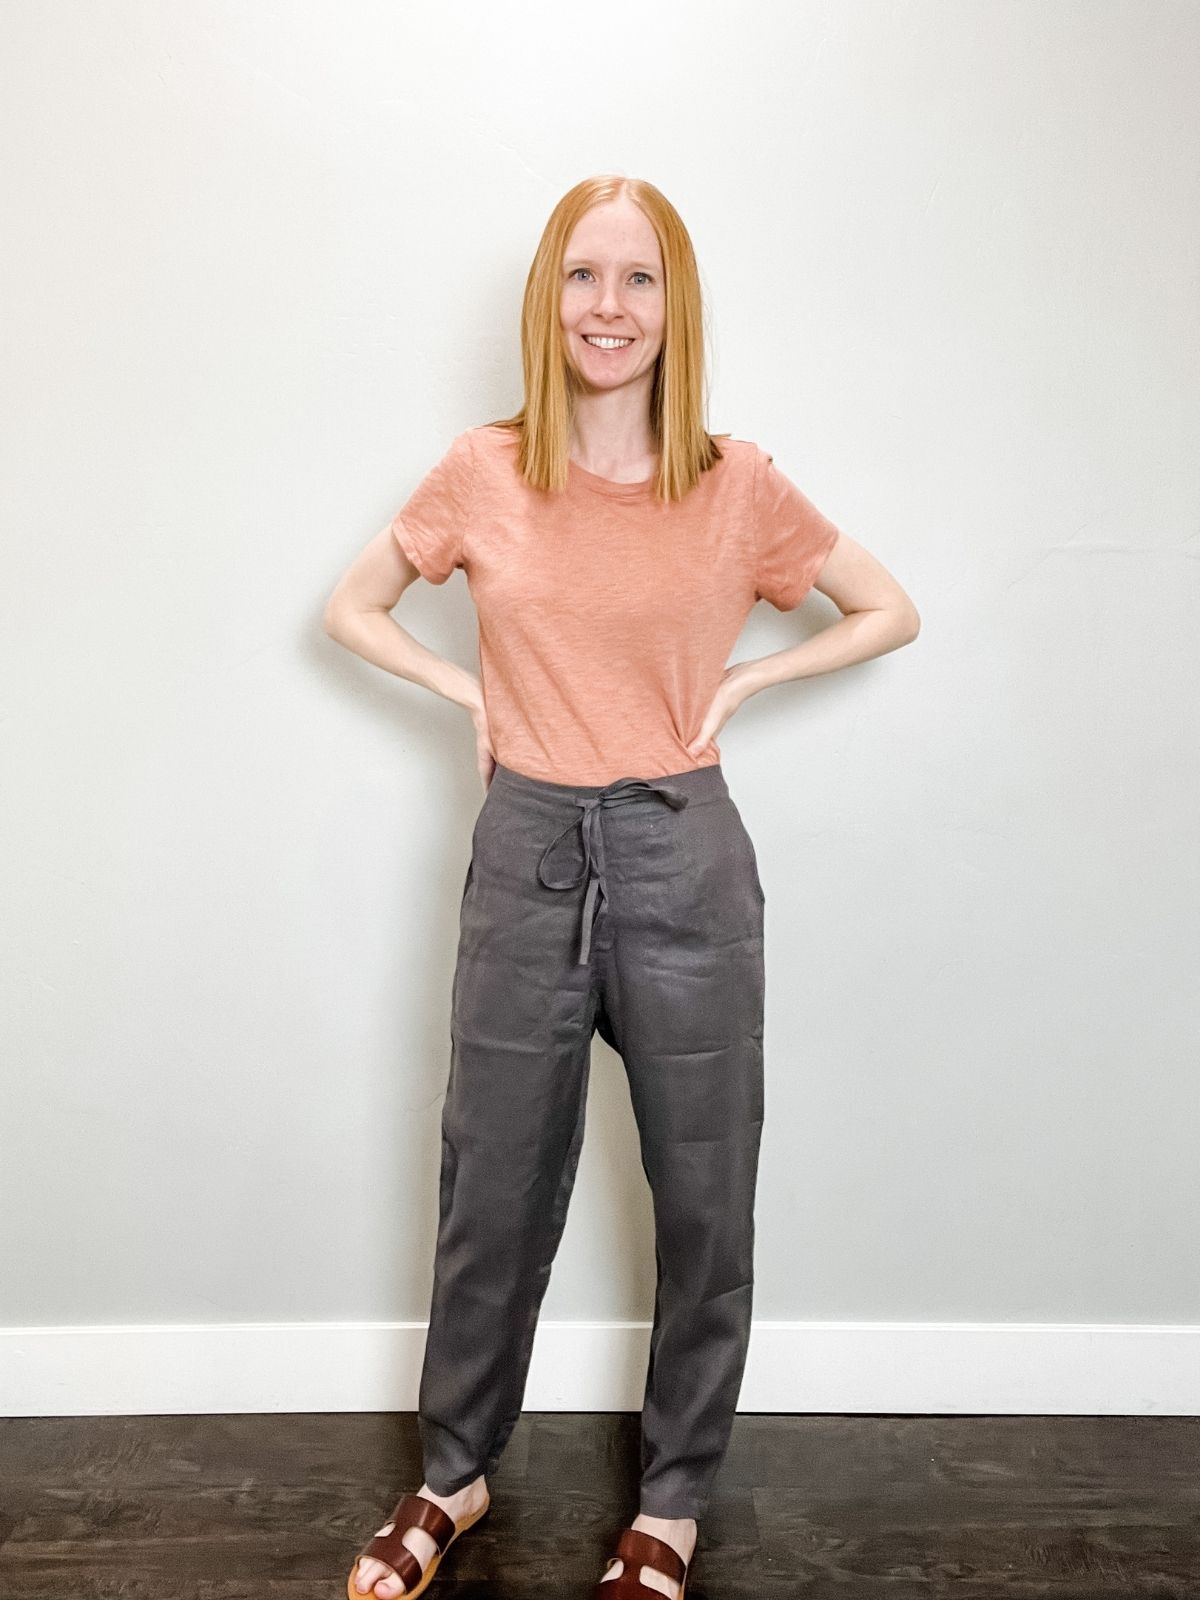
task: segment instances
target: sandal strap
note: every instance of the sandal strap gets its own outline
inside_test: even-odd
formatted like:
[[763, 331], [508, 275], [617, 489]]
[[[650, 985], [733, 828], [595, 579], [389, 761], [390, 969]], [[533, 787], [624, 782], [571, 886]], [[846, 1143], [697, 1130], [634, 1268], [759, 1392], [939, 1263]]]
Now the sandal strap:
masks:
[[402, 1582], [406, 1593], [411, 1593], [422, 1577], [422, 1567], [416, 1556], [402, 1541], [404, 1533], [414, 1527], [422, 1529], [433, 1538], [440, 1555], [444, 1555], [457, 1530], [454, 1522], [443, 1509], [421, 1495], [409, 1493], [401, 1497], [387, 1521], [394, 1525], [389, 1533], [375, 1535], [361, 1551], [357, 1559], [377, 1559], [391, 1567]]
[[627, 1567], [645, 1565], [651, 1566], [677, 1583], [682, 1583], [687, 1572], [687, 1564], [673, 1547], [644, 1530], [627, 1527], [622, 1533], [618, 1541], [616, 1553], [625, 1561]]
[[643, 1530], [626, 1527], [618, 1539], [615, 1553], [610, 1559], [609, 1566], [619, 1557], [625, 1563], [618, 1579], [598, 1582], [595, 1592], [598, 1600], [641, 1600], [644, 1596], [660, 1595], [641, 1581], [640, 1568], [646, 1564], [682, 1586], [688, 1565], [672, 1546]]

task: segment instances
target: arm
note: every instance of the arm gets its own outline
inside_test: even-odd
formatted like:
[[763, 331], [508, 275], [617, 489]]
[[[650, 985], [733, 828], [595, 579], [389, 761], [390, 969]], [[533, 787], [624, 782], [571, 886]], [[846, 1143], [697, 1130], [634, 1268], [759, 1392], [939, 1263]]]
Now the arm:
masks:
[[425, 647], [390, 615], [407, 588], [421, 575], [392, 536], [390, 524], [373, 537], [342, 576], [328, 600], [322, 618], [325, 631], [331, 638], [378, 667], [430, 690], [471, 711], [478, 732], [483, 714], [482, 688], [477, 676]]
[[770, 685], [793, 679], [811, 677], [884, 654], [914, 641], [920, 631], [920, 618], [911, 599], [883, 565], [864, 548], [843, 532], [838, 536], [813, 585], [835, 602], [843, 616], [803, 642], [756, 660], [741, 662], [730, 668], [742, 701]]
[[697, 757], [740, 705], [765, 687], [792, 679], [811, 677], [889, 652], [916, 639], [921, 620], [910, 598], [882, 564], [846, 534], [840, 531], [813, 584], [835, 602], [843, 616], [806, 641], [758, 659], [736, 662], [726, 668], [696, 736], [686, 746]]

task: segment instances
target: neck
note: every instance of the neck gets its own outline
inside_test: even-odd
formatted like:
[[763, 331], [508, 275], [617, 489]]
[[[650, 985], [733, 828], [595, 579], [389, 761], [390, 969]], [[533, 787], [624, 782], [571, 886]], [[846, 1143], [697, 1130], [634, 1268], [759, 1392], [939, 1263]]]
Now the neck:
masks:
[[[569, 453], [580, 465], [604, 475], [616, 476], [614, 469], [628, 468], [631, 476], [648, 476], [657, 460], [658, 448], [650, 418], [649, 401], [651, 374], [646, 374], [646, 381], [609, 391], [584, 391], [577, 394], [574, 402]], [[645, 472], [640, 474], [635, 470], [650, 463]]]

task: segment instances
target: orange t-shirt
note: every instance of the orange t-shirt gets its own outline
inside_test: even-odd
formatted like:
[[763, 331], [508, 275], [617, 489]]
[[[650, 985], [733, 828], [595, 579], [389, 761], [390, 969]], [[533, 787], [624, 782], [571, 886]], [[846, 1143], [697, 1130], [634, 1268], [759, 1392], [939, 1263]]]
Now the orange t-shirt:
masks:
[[655, 500], [651, 480], [627, 485], [594, 475], [571, 461], [567, 487], [559, 493], [535, 490], [519, 475], [515, 432], [487, 424], [461, 432], [395, 516], [390, 528], [405, 553], [427, 581], [440, 584], [462, 566], [478, 616], [480, 675], [495, 760], [519, 773], [564, 784], [603, 785], [624, 776], [661, 777], [720, 762], [720, 747], [712, 740], [697, 758], [687, 753], [748, 614], [759, 598], [786, 612], [797, 606], [812, 585], [840, 532], [753, 442], [718, 438], [722, 457], [679, 503]]

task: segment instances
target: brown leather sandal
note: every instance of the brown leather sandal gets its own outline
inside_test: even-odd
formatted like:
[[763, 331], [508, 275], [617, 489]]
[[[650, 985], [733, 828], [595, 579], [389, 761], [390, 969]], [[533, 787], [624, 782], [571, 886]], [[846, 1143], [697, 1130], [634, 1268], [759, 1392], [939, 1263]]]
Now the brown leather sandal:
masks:
[[680, 1585], [678, 1600], [684, 1600], [688, 1565], [672, 1546], [643, 1530], [626, 1527], [620, 1535], [614, 1555], [609, 1558], [607, 1566], [611, 1567], [619, 1558], [625, 1564], [617, 1579], [596, 1582], [593, 1600], [657, 1600], [663, 1600], [662, 1592], [649, 1587], [641, 1581], [640, 1570], [643, 1565], [653, 1568]]
[[[479, 1521], [490, 1508], [490, 1497], [476, 1513], [456, 1522], [438, 1505], [421, 1495], [408, 1493], [398, 1501], [383, 1531], [375, 1535], [356, 1557], [347, 1582], [348, 1600], [379, 1600], [372, 1587], [365, 1594], [355, 1586], [359, 1562], [365, 1559], [375, 1559], [387, 1564], [404, 1585], [403, 1593], [395, 1600], [412, 1600], [425, 1592], [446, 1552], [455, 1539]], [[438, 1547], [423, 1573], [418, 1559], [402, 1541], [403, 1534], [414, 1527], [422, 1529], [432, 1537]], [[373, 1582], [384, 1582], [382, 1575]]]

